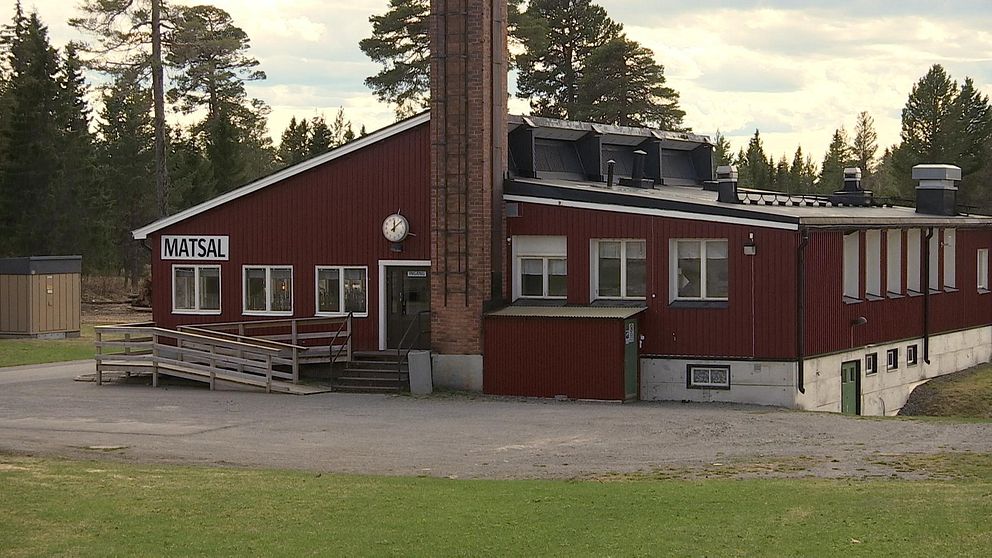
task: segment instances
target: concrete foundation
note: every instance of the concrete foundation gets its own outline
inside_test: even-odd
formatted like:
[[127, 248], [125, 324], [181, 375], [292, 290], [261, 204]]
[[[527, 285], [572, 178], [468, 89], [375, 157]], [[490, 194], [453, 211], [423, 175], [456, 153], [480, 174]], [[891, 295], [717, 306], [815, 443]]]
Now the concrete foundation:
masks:
[[481, 392], [483, 388], [483, 355], [452, 355], [434, 354], [432, 358], [432, 374], [434, 387], [444, 388], [462, 391]]
[[[903, 340], [896, 343], [873, 345], [806, 360], [804, 370], [805, 395], [798, 392], [797, 385], [797, 364], [792, 362], [721, 361], [693, 359], [641, 359], [641, 399], [705, 402], [729, 402], [777, 406], [815, 411], [841, 412], [841, 367], [844, 362], [856, 361], [860, 362], [861, 398], [861, 414], [869, 416], [896, 415], [916, 386], [932, 378], [964, 370], [992, 360], [992, 326], [933, 336], [930, 338], [929, 363], [924, 362], [923, 338]], [[689, 364], [729, 366], [731, 389], [689, 389], [686, 382], [687, 368]], [[871, 353], [877, 353], [877, 373], [865, 374], [865, 356]], [[887, 369], [887, 351], [898, 348], [898, 368]], [[907, 347], [917, 345], [917, 364], [907, 364]]]

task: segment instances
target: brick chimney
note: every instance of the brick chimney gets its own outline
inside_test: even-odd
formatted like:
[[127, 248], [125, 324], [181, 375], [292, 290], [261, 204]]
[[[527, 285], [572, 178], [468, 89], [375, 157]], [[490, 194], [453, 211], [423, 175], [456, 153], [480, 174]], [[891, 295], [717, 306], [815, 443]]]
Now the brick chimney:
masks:
[[441, 355], [473, 355], [471, 363], [456, 359], [457, 366], [477, 367], [481, 375], [481, 319], [484, 308], [502, 296], [502, 276], [504, 251], [502, 186], [506, 171], [507, 113], [507, 0], [431, 0], [431, 178], [432, 314], [431, 337], [434, 350]]

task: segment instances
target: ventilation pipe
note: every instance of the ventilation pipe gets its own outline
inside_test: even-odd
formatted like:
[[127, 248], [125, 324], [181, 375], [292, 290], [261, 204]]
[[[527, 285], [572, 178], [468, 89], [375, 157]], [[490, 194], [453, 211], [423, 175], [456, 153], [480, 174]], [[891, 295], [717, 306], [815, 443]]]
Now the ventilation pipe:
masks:
[[946, 216], [957, 216], [957, 196], [958, 188], [956, 184], [961, 180], [962, 172], [959, 167], [951, 165], [938, 165], [926, 164], [913, 167], [912, 178], [919, 181], [916, 191], [916, 213]]
[[647, 156], [648, 155], [646, 151], [638, 149], [633, 152], [633, 162], [632, 175], [630, 179], [621, 179], [620, 184], [626, 186], [637, 188], [651, 188], [655, 185], [652, 179], [644, 180], [645, 165]]
[[607, 179], [606, 184], [607, 188], [612, 188], [614, 180], [616, 162], [612, 159], [607, 161]]
[[738, 194], [738, 172], [736, 166], [731, 165], [721, 166], [717, 168], [717, 179], [719, 191], [718, 194], [718, 201], [722, 203], [732, 203], [736, 204], [741, 203]]

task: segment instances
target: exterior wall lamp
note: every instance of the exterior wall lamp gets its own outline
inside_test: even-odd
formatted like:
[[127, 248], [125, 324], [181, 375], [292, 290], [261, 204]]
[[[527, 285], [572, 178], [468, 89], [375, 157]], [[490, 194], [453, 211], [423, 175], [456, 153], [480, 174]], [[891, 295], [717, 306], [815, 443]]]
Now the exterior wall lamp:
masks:
[[750, 231], [748, 239], [745, 243], [743, 249], [744, 255], [748, 256], [752, 256], [756, 255], [756, 244], [754, 238], [754, 233]]

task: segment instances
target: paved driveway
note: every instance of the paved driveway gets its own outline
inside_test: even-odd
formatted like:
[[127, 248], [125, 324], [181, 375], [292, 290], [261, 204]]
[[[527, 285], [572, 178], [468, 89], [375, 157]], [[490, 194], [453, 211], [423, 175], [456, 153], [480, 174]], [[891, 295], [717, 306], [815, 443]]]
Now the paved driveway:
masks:
[[746, 406], [668, 403], [606, 404], [502, 399], [460, 396], [427, 397], [336, 394], [296, 396], [240, 391], [213, 391], [192, 387], [162, 387], [74, 382], [73, 377], [94, 370], [91, 362], [0, 369], [0, 452], [9, 452], [193, 464], [225, 464], [373, 474], [455, 476], [465, 478], [566, 477], [673, 468], [696, 468], [717, 463], [763, 463], [794, 462], [801, 456], [812, 458], [803, 472], [826, 476], [857, 476], [887, 473], [872, 464], [883, 454], [956, 451], [992, 452], [992, 423], [942, 423], [885, 419], [865, 419]]

